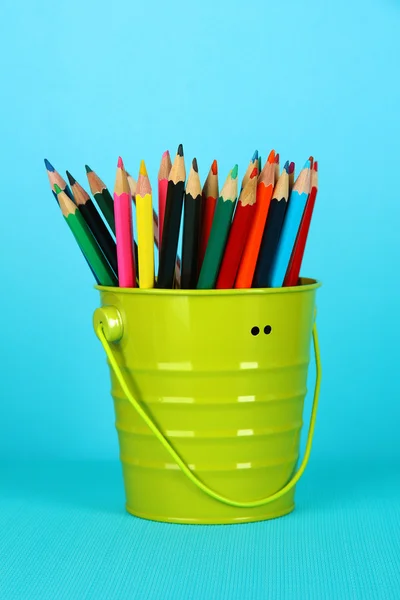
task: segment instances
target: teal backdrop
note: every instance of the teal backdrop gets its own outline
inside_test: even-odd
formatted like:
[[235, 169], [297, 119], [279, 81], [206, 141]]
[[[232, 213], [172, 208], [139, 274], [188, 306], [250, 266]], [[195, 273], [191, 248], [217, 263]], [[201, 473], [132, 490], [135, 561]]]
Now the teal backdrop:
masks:
[[[252, 2], [203, 0], [196, 5], [182, 0], [136, 2], [3, 0], [0, 19], [1, 293], [0, 506], [0, 598], [7, 598], [344, 598], [399, 598], [400, 511], [399, 246], [400, 204], [398, 194], [400, 119], [400, 86], [398, 77], [400, 8], [394, 0]], [[256, 147], [265, 159], [272, 148], [300, 167], [311, 153], [319, 162], [320, 188], [301, 274], [322, 280], [318, 296], [318, 319], [324, 374], [311, 466], [299, 488], [297, 510], [290, 516], [276, 522], [229, 528], [190, 529], [145, 523], [126, 516], [107, 366], [102, 349], [92, 330], [92, 313], [99, 303], [92, 276], [59, 212], [49, 187], [43, 160], [46, 156], [64, 176], [66, 168], [86, 187], [85, 163], [93, 167], [112, 189], [118, 155], [135, 176], [144, 157], [155, 191], [160, 156], [167, 147], [173, 155], [182, 141], [187, 164], [196, 155], [203, 182], [213, 159], [217, 157], [221, 181], [236, 161], [241, 178]]]

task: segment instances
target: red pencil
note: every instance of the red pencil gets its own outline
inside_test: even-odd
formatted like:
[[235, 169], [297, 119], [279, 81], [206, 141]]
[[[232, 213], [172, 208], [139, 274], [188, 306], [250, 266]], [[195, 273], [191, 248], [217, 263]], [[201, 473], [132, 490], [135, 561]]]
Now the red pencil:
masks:
[[216, 289], [230, 289], [234, 287], [235, 280], [238, 270], [241, 258], [251, 226], [255, 210], [258, 168], [258, 164], [254, 168], [240, 195], [233, 220], [230, 230], [229, 235], [216, 284]]
[[163, 153], [159, 170], [158, 177], [158, 239], [160, 243], [162, 239], [163, 228], [165, 209], [167, 192], [168, 184], [168, 179], [172, 166], [169, 152], [168, 150]]
[[306, 244], [312, 216], [318, 189], [318, 162], [314, 160], [311, 175], [311, 189], [304, 212], [290, 261], [286, 275], [285, 274], [284, 286], [296, 286], [298, 283], [300, 271]]
[[214, 159], [208, 175], [203, 187], [202, 194], [202, 206], [201, 215], [200, 236], [199, 247], [198, 268], [200, 272], [206, 250], [211, 229], [216, 205], [219, 193], [218, 186], [218, 172], [217, 161]]

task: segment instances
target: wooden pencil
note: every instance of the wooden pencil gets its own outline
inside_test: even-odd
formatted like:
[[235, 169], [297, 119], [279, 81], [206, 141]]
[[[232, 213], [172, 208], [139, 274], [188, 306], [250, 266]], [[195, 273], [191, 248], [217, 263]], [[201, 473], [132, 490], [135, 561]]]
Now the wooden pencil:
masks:
[[230, 289], [234, 287], [235, 280], [239, 266], [243, 250], [245, 246], [255, 213], [257, 184], [258, 164], [254, 168], [245, 186], [241, 192], [236, 208], [232, 224], [230, 228], [228, 237], [217, 279], [216, 286], [217, 289]]
[[99, 214], [93, 202], [87, 193], [71, 174], [67, 170], [67, 176], [75, 202], [104, 255], [116, 276], [118, 272], [116, 248], [115, 242]]
[[311, 190], [307, 202], [299, 230], [294, 248], [284, 282], [284, 286], [294, 286], [298, 284], [301, 266], [303, 258], [310, 226], [318, 189], [318, 162], [313, 160], [313, 166], [311, 172]]
[[278, 181], [280, 174], [280, 156], [278, 152], [275, 157], [275, 181]]
[[56, 183], [54, 187], [62, 213], [86, 259], [96, 276], [96, 278], [101, 285], [110, 286], [117, 286], [117, 280], [112, 270], [78, 208], [61, 188]]
[[183, 226], [182, 251], [181, 289], [192, 289], [196, 288], [198, 275], [198, 261], [199, 239], [200, 216], [202, 197], [201, 185], [198, 170], [197, 161], [195, 157], [192, 162], [192, 166], [188, 178], [184, 201], [184, 217]]
[[204, 258], [197, 285], [197, 289], [210, 289], [214, 288], [217, 278], [231, 224], [232, 217], [235, 207], [237, 199], [238, 181], [238, 166], [236, 166], [230, 171], [218, 198], [211, 230], [206, 251]]
[[[154, 241], [154, 245], [155, 243], [157, 250], [159, 246], [159, 222], [157, 214], [154, 209], [152, 209], [153, 233]], [[133, 201], [136, 207], [136, 199], [137, 181], [126, 171], [128, 181]], [[138, 263], [136, 260], [136, 266]]]
[[157, 282], [157, 287], [162, 288], [172, 288], [174, 280], [177, 252], [180, 228], [182, 212], [185, 181], [186, 177], [182, 143], [180, 144], [169, 175], [166, 203], [163, 227], [163, 235], [159, 255], [159, 266]]
[[201, 222], [200, 229], [199, 252], [198, 273], [200, 272], [207, 246], [212, 224], [219, 192], [218, 185], [218, 167], [217, 162], [215, 159], [212, 164], [206, 180], [203, 187], [202, 194], [201, 214], [200, 216]]
[[262, 171], [259, 176], [257, 186], [257, 199], [255, 207], [255, 214], [245, 246], [238, 271], [235, 283], [235, 288], [251, 288], [252, 285], [261, 243], [274, 188], [275, 178], [275, 152], [273, 149], [270, 153]]
[[262, 159], [261, 155], [259, 155], [258, 160], [258, 173], [260, 174], [262, 171]]
[[294, 184], [295, 170], [295, 164], [294, 162], [290, 162], [289, 167], [288, 174], [289, 172], [289, 193], [291, 193]]
[[162, 240], [163, 226], [164, 222], [165, 210], [167, 194], [168, 184], [168, 180], [172, 165], [169, 151], [168, 150], [163, 153], [158, 174], [158, 231], [159, 239]]
[[116, 232], [117, 251], [119, 287], [136, 287], [136, 274], [133, 244], [132, 200], [130, 189], [122, 159], [120, 156], [118, 161], [115, 186], [114, 191], [114, 212]]
[[104, 183], [92, 169], [86, 164], [85, 168], [89, 185], [91, 192], [114, 235], [116, 234], [115, 224], [113, 199], [109, 191]]
[[247, 168], [242, 181], [241, 186], [241, 190], [244, 188], [250, 178], [250, 176], [253, 171], [256, 165], [258, 169], [258, 150], [255, 150], [251, 160]]
[[153, 219], [152, 196], [152, 191], [145, 164], [142, 159], [136, 189], [136, 214], [138, 242], [139, 278], [139, 287], [147, 289], [154, 287], [154, 240]]
[[65, 192], [70, 199], [73, 200], [73, 195], [67, 183], [53, 166], [47, 159], [44, 159], [45, 164], [50, 186], [52, 192], [54, 197], [58, 200], [57, 194], [55, 191], [54, 186], [57, 185], [61, 190]]
[[279, 287], [283, 286], [285, 276], [296, 239], [310, 190], [310, 162], [308, 159], [305, 165], [294, 184], [289, 200], [287, 210], [283, 224], [281, 233], [272, 266], [270, 283], [270, 287]]
[[254, 275], [253, 284], [254, 287], [269, 287], [272, 265], [282, 228], [286, 212], [289, 193], [289, 177], [288, 173], [289, 167], [289, 163], [287, 162], [275, 186], [266, 221]]

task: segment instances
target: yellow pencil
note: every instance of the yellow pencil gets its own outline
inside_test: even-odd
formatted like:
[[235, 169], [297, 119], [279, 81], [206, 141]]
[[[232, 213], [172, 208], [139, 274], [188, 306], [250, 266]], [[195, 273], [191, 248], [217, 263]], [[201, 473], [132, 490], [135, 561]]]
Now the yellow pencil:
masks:
[[144, 161], [142, 159], [136, 189], [136, 214], [138, 237], [139, 286], [141, 288], [154, 288], [154, 254], [153, 221], [152, 190]]

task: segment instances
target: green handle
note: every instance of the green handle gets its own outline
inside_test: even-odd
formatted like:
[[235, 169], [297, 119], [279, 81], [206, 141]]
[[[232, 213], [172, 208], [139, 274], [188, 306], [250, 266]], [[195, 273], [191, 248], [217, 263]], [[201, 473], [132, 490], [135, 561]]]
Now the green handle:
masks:
[[201, 481], [190, 469], [158, 427], [147, 414], [140, 404], [132, 395], [114, 356], [106, 335], [111, 333], [109, 340], [116, 341], [122, 337], [122, 321], [117, 310], [113, 307], [105, 307], [96, 311], [94, 317], [95, 332], [101, 342], [118, 381], [128, 400], [185, 475], [192, 483], [209, 496], [227, 505], [244, 508], [253, 508], [268, 504], [278, 499], [287, 493], [298, 482], [306, 467], [310, 456], [317, 412], [321, 379], [321, 366], [319, 344], [316, 324], [314, 323], [312, 332], [316, 365], [316, 379], [310, 423], [304, 456], [299, 468], [290, 481], [282, 488], [272, 495], [262, 499], [248, 502], [241, 502], [229, 499], [212, 490]]

